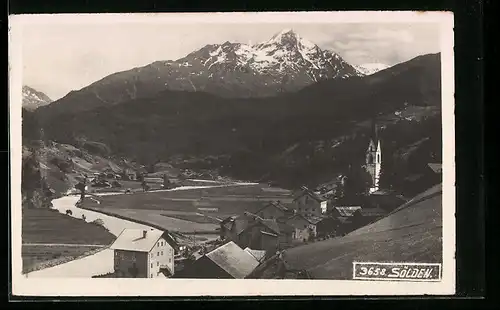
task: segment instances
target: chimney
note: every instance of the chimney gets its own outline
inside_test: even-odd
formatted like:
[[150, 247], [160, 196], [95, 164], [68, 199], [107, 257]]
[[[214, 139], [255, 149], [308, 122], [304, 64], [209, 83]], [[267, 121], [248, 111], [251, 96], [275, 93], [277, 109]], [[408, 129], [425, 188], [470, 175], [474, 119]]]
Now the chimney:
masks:
[[143, 238], [146, 238], [147, 234], [147, 230], [143, 230]]

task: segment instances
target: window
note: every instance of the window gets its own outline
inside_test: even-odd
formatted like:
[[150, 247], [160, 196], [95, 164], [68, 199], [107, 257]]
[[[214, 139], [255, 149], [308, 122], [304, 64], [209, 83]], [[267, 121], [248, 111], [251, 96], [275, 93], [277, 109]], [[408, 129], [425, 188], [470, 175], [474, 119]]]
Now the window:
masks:
[[163, 251], [161, 251], [161, 255], [163, 256]]
[[157, 266], [159, 266], [159, 262], [157, 262]]
[[161, 255], [160, 254], [160, 252], [157, 252], [157, 256]]
[[159, 241], [157, 244], [157, 247], [161, 246], [160, 245]]
[[169, 258], [169, 263], [171, 263], [171, 258]]
[[151, 268], [153, 268], [153, 263], [151, 263]]
[[152, 277], [150, 278], [153, 278], [153, 274], [149, 275]]

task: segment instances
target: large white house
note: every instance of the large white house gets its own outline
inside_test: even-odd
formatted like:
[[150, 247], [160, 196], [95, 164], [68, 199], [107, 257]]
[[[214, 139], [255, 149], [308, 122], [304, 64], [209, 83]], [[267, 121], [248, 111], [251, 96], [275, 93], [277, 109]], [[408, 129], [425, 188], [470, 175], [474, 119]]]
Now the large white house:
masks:
[[154, 229], [147, 230], [137, 229], [124, 229], [117, 238], [110, 248], [114, 250], [114, 269], [116, 277], [150, 278], [163, 277], [166, 272], [171, 277], [174, 273], [174, 248], [167, 242], [166, 233], [162, 231]]

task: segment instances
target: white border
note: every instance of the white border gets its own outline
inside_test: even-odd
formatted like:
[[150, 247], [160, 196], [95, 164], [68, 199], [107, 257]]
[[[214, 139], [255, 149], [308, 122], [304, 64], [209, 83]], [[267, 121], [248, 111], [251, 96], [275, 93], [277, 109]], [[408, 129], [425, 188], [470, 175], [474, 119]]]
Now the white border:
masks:
[[[415, 282], [437, 282], [441, 281], [442, 275], [442, 263], [416, 263], [394, 262], [391, 263], [387, 262], [361, 262], [355, 261], [352, 263], [353, 267], [353, 279], [356, 280], [384, 281], [392, 281]], [[356, 266], [360, 265], [371, 265], [394, 266], [438, 266], [438, 278], [434, 279], [405, 278], [388, 278], [378, 277], [380, 278], [374, 277], [356, 277]]]
[[[9, 17], [10, 129], [11, 170], [12, 270], [12, 293], [16, 296], [245, 296], [338, 295], [446, 295], [455, 293], [455, 224], [454, 99], [453, 14], [449, 12], [370, 12], [320, 12], [246, 13], [146, 14], [71, 14], [49, 15], [18, 15]], [[292, 21], [298, 23], [381, 23], [413, 22], [418, 23], [438, 23], [441, 27], [441, 43], [443, 147], [443, 259], [442, 282], [415, 283], [380, 281], [320, 280], [260, 280], [248, 279], [242, 280], [168, 279], [40, 279], [26, 278], [21, 275], [21, 199], [20, 187], [21, 167], [21, 104], [22, 68], [21, 49], [22, 25], [30, 23], [94, 23], [107, 24], [121, 22], [136, 23], [284, 23]]]

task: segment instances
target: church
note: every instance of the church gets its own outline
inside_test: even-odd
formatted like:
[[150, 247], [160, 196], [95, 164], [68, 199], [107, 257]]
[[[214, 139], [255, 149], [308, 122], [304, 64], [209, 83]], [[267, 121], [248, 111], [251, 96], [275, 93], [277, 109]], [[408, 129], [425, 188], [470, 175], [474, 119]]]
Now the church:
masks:
[[381, 142], [379, 138], [377, 126], [373, 120], [372, 125], [372, 131], [370, 140], [368, 148], [366, 152], [366, 160], [365, 169], [370, 175], [372, 179], [371, 185], [369, 189], [369, 193], [375, 192], [379, 190], [379, 185], [381, 169], [382, 159]]

